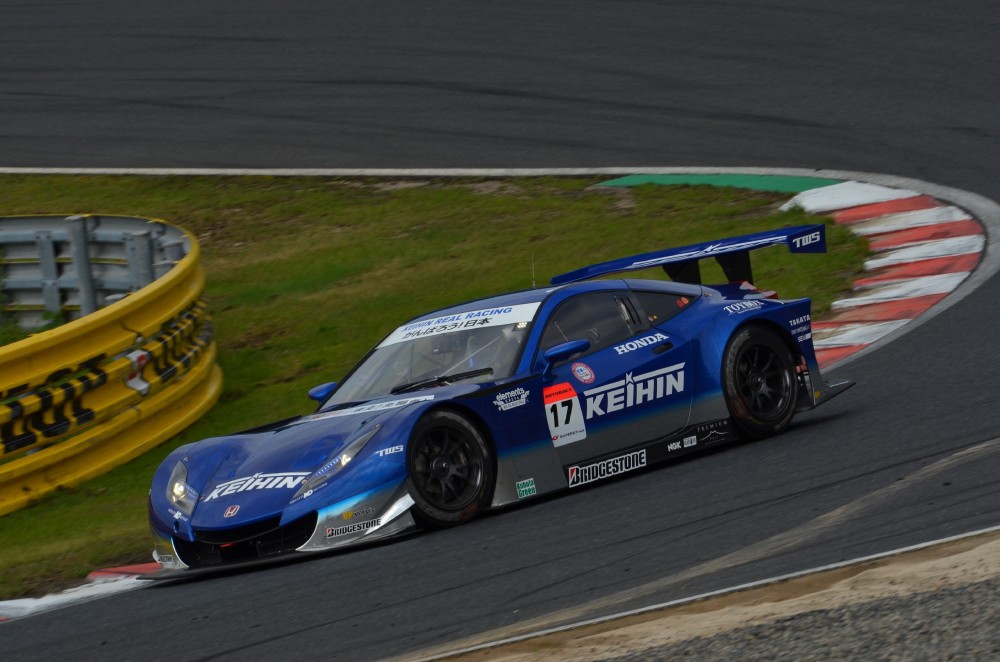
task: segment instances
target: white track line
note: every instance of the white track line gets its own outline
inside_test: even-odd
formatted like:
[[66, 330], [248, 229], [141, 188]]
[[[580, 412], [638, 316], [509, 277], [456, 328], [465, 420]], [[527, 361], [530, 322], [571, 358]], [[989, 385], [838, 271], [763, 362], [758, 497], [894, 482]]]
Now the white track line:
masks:
[[872, 177], [886, 178], [885, 184], [891, 187], [898, 178], [884, 175], [803, 169], [691, 167], [614, 167], [545, 168], [154, 168], [64, 168], [42, 167], [0, 167], [0, 174], [128, 175], [155, 176], [217, 176], [326, 177], [503, 177], [534, 176], [585, 176], [596, 175], [623, 176], [636, 174], [663, 175], [710, 175], [721, 174], [810, 177], [844, 180], [860, 178], [869, 181], [875, 181]]

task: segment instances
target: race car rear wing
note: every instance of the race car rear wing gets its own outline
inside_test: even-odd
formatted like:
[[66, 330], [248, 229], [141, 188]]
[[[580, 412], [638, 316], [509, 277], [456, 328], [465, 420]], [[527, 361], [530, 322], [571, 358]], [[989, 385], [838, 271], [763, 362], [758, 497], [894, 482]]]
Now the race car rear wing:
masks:
[[769, 246], [783, 244], [793, 253], [826, 253], [825, 225], [815, 224], [783, 228], [631, 256], [593, 265], [555, 276], [551, 280], [551, 284], [558, 285], [582, 281], [614, 273], [632, 271], [660, 266], [673, 281], [694, 284], [701, 284], [699, 261], [704, 258], [715, 257], [730, 282], [744, 281], [753, 282], [749, 251]]

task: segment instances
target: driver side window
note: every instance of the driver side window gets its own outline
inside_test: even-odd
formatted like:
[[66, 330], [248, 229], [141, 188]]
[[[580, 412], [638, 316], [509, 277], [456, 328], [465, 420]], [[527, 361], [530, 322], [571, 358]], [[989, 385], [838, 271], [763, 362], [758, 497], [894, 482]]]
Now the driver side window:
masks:
[[568, 341], [583, 339], [590, 341], [591, 345], [589, 352], [597, 351], [625, 340], [633, 335], [639, 328], [638, 322], [634, 319], [631, 307], [624, 292], [592, 292], [575, 296], [562, 303], [548, 320], [541, 342], [542, 351]]

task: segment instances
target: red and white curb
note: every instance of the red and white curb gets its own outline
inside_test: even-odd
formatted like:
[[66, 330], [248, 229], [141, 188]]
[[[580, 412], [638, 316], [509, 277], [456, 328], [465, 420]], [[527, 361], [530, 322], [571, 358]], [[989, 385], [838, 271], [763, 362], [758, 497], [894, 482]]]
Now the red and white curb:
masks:
[[800, 207], [810, 213], [831, 214], [836, 222], [867, 238], [874, 255], [864, 263], [865, 275], [854, 282], [854, 295], [832, 303], [830, 317], [813, 321], [813, 338], [820, 366], [828, 367], [864, 349], [910, 322], [939, 302], [962, 283], [980, 262], [987, 241], [982, 224], [963, 210], [916, 191], [851, 181], [800, 192], [782, 208]]
[[139, 577], [149, 575], [159, 571], [161, 568], [159, 564], [154, 562], [109, 568], [92, 571], [88, 576], [88, 581], [104, 581], [132, 577]]
[[113, 594], [140, 588], [147, 584], [141, 578], [160, 569], [158, 563], [150, 563], [97, 570], [87, 576], [88, 583], [58, 593], [36, 598], [28, 598], [0, 601], [0, 622], [11, 619], [23, 617], [69, 605], [100, 598]]

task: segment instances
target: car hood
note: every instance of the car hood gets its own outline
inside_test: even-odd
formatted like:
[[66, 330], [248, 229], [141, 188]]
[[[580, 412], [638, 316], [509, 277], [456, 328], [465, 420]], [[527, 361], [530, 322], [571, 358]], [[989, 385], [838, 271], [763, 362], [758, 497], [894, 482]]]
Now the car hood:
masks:
[[[281, 513], [307, 478], [341, 453], [352, 441], [369, 432], [379, 422], [384, 429], [392, 418], [420, 403], [434, 399], [433, 394], [402, 399], [398, 398], [338, 408], [285, 421], [272, 427], [241, 434], [207, 440], [198, 444], [187, 453], [190, 483], [201, 493], [192, 517], [192, 526], [207, 528], [230, 527]], [[351, 463], [358, 465], [386, 441], [377, 433]], [[353, 472], [357, 466], [344, 468], [344, 473]]]

